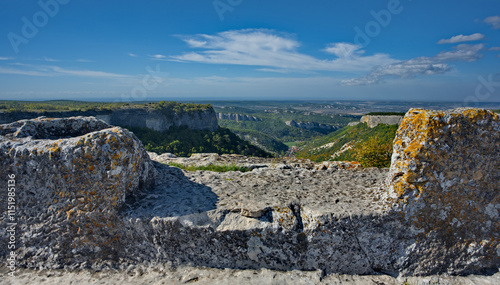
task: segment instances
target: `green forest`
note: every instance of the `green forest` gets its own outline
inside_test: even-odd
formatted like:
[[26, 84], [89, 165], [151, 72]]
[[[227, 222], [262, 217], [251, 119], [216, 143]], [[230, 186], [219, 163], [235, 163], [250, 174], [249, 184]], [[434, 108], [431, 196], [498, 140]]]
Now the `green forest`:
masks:
[[166, 132], [160, 132], [145, 128], [129, 128], [143, 143], [147, 151], [154, 152], [158, 154], [165, 153], [172, 153], [178, 156], [187, 157], [194, 153], [207, 153], [230, 154], [240, 154], [248, 156], [272, 157], [271, 154], [259, 148], [240, 138], [235, 134], [226, 128], [220, 128], [213, 132], [205, 130], [194, 130], [183, 127], [172, 127]]

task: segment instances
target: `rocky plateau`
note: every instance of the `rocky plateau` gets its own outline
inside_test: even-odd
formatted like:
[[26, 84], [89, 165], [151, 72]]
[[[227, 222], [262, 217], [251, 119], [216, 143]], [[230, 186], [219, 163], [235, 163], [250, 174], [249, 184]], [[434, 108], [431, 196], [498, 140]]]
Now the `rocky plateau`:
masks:
[[[327, 162], [319, 164], [292, 159], [278, 160], [214, 154], [199, 154], [184, 158], [146, 153], [140, 141], [130, 132], [90, 117], [58, 119], [43, 118], [19, 121], [0, 126], [0, 184], [9, 185], [10, 175], [15, 174], [16, 265], [36, 279], [38, 275], [25, 270], [81, 270], [130, 272], [144, 267], [149, 271], [189, 267], [209, 269], [191, 278], [168, 273], [180, 282], [197, 282], [217, 270], [219, 276], [240, 270], [249, 270], [267, 278], [284, 277], [273, 270], [289, 273], [288, 277], [311, 284], [329, 281], [334, 285], [343, 274], [378, 276], [364, 284], [390, 283], [411, 276], [487, 274], [482, 280], [498, 280], [496, 273], [500, 265], [499, 190], [500, 170], [500, 128], [498, 115], [482, 109], [459, 109], [447, 111], [412, 109], [404, 117], [394, 141], [394, 152], [390, 169], [360, 168], [358, 163]], [[172, 161], [191, 165], [236, 164], [251, 168], [249, 172], [232, 172], [186, 171], [164, 164]], [[0, 208], [5, 217], [0, 223], [0, 239], [5, 245], [10, 240], [8, 203], [3, 202]], [[1, 247], [0, 255], [4, 265], [11, 253], [7, 247]], [[2, 190], [2, 201], [8, 201], [8, 193]]]

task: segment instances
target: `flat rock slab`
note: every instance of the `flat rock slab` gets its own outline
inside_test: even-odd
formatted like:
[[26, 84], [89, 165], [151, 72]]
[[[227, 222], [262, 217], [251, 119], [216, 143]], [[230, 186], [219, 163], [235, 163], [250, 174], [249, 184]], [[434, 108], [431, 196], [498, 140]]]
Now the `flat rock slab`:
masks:
[[277, 169], [263, 168], [244, 173], [238, 172], [231, 172], [221, 173], [206, 171], [200, 171], [190, 172], [167, 166], [160, 166], [156, 188], [132, 205], [129, 215], [140, 217], [171, 217], [188, 215], [213, 210], [229, 211], [253, 218], [260, 218], [275, 207], [282, 208], [292, 205], [299, 205], [303, 208], [318, 215], [332, 214], [339, 218], [352, 216], [381, 214], [383, 210], [388, 208], [387, 200], [381, 199], [384, 194], [383, 182], [389, 170], [376, 168], [353, 170], [335, 170]]
[[20, 270], [15, 277], [10, 277], [2, 270], [0, 278], [9, 284], [16, 285], [35, 284], [39, 285], [66, 284], [82, 285], [93, 284], [111, 285], [138, 284], [211, 284], [229, 285], [238, 284], [312, 284], [377, 285], [381, 284], [390, 285], [411, 284], [428, 285], [432, 284], [449, 285], [491, 285], [500, 284], [500, 273], [491, 276], [473, 275], [464, 277], [450, 276], [404, 277], [397, 278], [381, 275], [344, 275], [334, 274], [323, 276], [320, 271], [293, 271], [285, 272], [266, 269], [252, 270], [219, 269], [183, 266], [178, 268], [151, 269], [138, 267], [127, 270], [117, 271], [94, 272], [86, 270], [75, 272], [69, 272], [61, 270], [46, 270], [42, 271]]

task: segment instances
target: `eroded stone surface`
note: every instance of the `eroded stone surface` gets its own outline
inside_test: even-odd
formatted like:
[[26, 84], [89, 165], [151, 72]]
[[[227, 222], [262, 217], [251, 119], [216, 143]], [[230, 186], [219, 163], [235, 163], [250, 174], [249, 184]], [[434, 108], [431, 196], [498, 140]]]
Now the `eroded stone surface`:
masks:
[[[74, 117], [76, 118], [58, 119], [42, 118], [22, 121], [0, 126], [0, 177], [1, 185], [7, 185], [8, 175], [15, 175], [15, 207], [13, 219], [8, 219], [7, 202], [0, 205], [4, 218], [2, 222], [2, 230], [5, 234], [7, 221], [17, 223], [17, 245], [19, 258], [25, 258], [27, 263], [52, 259], [57, 263], [61, 263], [66, 259], [72, 259], [80, 253], [97, 258], [105, 258], [116, 253], [119, 235], [115, 229], [122, 223], [116, 216], [126, 197], [139, 189], [152, 183], [153, 167], [140, 141], [129, 131], [109, 125], [92, 117]], [[2, 201], [7, 201], [7, 190], [1, 192]], [[8, 248], [4, 247], [0, 250], [5, 254]]]
[[383, 124], [392, 125], [400, 124], [403, 118], [402, 116], [395, 115], [387, 116], [367, 115], [365, 116], [364, 116], [360, 119], [360, 123], [367, 123], [367, 124], [370, 128], [374, 128], [375, 127], [379, 124]]
[[422, 274], [430, 272], [451, 271], [455, 273], [467, 273], [490, 267], [497, 268], [500, 264], [500, 128], [498, 114], [483, 109], [459, 109], [447, 111], [431, 111], [419, 109], [411, 109], [404, 118], [395, 138], [391, 169], [388, 181], [390, 186], [388, 191], [398, 204], [395, 210], [408, 227], [414, 234], [417, 241], [403, 257], [405, 266], [413, 272]]
[[[383, 273], [410, 275], [427, 275], [437, 273], [464, 274], [498, 268], [498, 233], [481, 229], [498, 227], [496, 202], [498, 191], [498, 151], [484, 144], [489, 153], [476, 146], [479, 142], [467, 137], [474, 134], [492, 145], [498, 144], [498, 117], [484, 110], [459, 110], [458, 121], [449, 120], [434, 129], [434, 113], [425, 111], [417, 114], [409, 113], [398, 132], [391, 170], [377, 169], [359, 169], [355, 163], [339, 163], [311, 164], [307, 162], [277, 161], [261, 161], [240, 156], [198, 155], [181, 161], [196, 164], [225, 163], [255, 165], [250, 172], [215, 173], [206, 171], [188, 172], [156, 162], [151, 163], [142, 147], [130, 133], [118, 128], [89, 128], [92, 132], [84, 134], [66, 134], [66, 138], [58, 140], [51, 135], [44, 138], [13, 135], [22, 124], [1, 128], [10, 130], [2, 133], [2, 170], [15, 171], [18, 185], [27, 181], [27, 186], [19, 186], [20, 240], [17, 251], [20, 266], [31, 268], [93, 269], [134, 267], [140, 265], [155, 269], [167, 262], [175, 266], [188, 264], [218, 268], [251, 269], [310, 270], [323, 273], [364, 274]], [[454, 213], [452, 207], [466, 207], [474, 204], [482, 213], [472, 212], [470, 219], [477, 218], [470, 231], [457, 231], [451, 218], [451, 228], [431, 215], [444, 211]], [[455, 171], [458, 166], [452, 163], [470, 148], [470, 155], [482, 154], [473, 160], [463, 156], [462, 164], [481, 169], [477, 161], [495, 167], [484, 172], [482, 176], [462, 170], [464, 186], [449, 185], [450, 171]], [[443, 194], [457, 189], [470, 201], [462, 203], [452, 195]], [[139, 190], [140, 181], [149, 182], [154, 171], [154, 185]], [[156, 156], [162, 163], [177, 159], [170, 156]], [[142, 168], [132, 171], [129, 165], [137, 162]], [[5, 242], [7, 235], [2, 225], [1, 237]], [[1, 248], [2, 259], [6, 258], [7, 250]], [[467, 194], [470, 190], [479, 191], [476, 196]], [[97, 124], [103, 123], [90, 119], [82, 119]], [[420, 120], [411, 116], [425, 114]], [[431, 214], [423, 210], [437, 210]], [[136, 189], [135, 195], [126, 195]], [[131, 179], [134, 187], [128, 188]], [[446, 234], [456, 238], [450, 240]]]

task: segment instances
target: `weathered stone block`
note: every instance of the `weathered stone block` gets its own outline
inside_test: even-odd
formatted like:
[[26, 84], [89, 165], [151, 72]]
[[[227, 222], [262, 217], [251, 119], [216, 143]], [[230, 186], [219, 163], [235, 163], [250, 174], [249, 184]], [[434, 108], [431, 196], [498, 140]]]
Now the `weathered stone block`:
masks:
[[426, 274], [441, 272], [462, 274], [488, 268], [497, 268], [500, 264], [500, 128], [499, 115], [483, 109], [463, 109], [446, 111], [433, 111], [418, 109], [411, 109], [404, 118], [397, 132], [389, 177], [389, 194], [396, 203], [395, 211], [411, 232], [415, 235], [416, 241], [403, 258], [406, 269], [417, 274]]
[[[120, 238], [118, 231], [120, 222], [115, 215], [126, 200], [124, 199], [135, 191], [152, 183], [154, 168], [140, 141], [131, 132], [118, 127], [114, 127], [92, 117], [75, 117], [60, 119], [41, 118], [30, 120], [25, 120], [0, 126], [0, 185], [7, 185], [8, 175], [15, 175], [16, 187], [16, 208], [13, 222], [17, 222], [18, 248], [22, 248], [21, 257], [26, 257], [39, 255], [41, 259], [48, 258], [65, 258], [83, 252], [89, 256], [93, 252], [104, 258], [112, 255]], [[1, 203], [0, 208], [3, 214], [7, 214], [7, 203]], [[7, 192], [1, 191], [2, 201], [6, 198]], [[52, 251], [58, 252], [54, 257]]]

